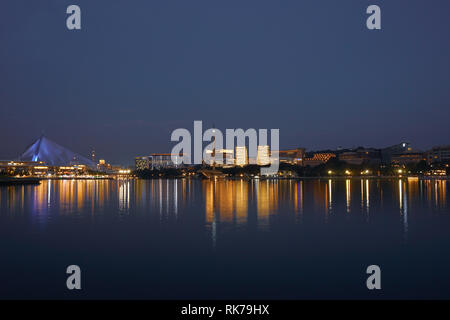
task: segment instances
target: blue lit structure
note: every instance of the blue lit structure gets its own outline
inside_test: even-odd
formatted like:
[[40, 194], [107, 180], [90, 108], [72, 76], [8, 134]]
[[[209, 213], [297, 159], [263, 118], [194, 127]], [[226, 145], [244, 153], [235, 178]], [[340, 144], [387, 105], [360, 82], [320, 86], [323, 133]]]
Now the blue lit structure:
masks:
[[48, 166], [60, 166], [81, 165], [85, 165], [91, 168], [96, 168], [95, 163], [89, 159], [78, 154], [52, 141], [43, 135], [41, 137], [31, 144], [19, 158], [19, 160], [24, 161], [41, 161], [45, 162]]

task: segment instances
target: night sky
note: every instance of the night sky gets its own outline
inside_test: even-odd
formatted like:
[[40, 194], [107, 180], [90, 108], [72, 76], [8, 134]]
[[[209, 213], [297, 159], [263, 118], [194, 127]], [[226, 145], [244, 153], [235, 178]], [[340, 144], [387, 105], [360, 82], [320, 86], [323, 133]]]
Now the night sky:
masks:
[[[203, 120], [205, 126], [222, 128], [279, 128], [281, 148], [302, 147], [313, 149], [365, 146], [382, 147], [406, 140], [419, 150], [450, 142], [450, 0], [371, 1], [357, 0], [178, 0], [121, 0], [38, 0], [1, 0], [0, 5], [0, 159], [14, 159], [43, 132], [49, 138], [87, 157], [94, 146], [98, 156], [116, 164], [131, 164], [135, 156], [158, 152], [168, 152], [174, 144], [170, 140], [170, 133], [177, 128], [192, 128], [194, 120]], [[66, 27], [66, 7], [71, 4], [80, 5], [82, 13], [82, 31], [69, 31]], [[366, 27], [366, 7], [371, 4], [380, 5], [382, 12], [382, 30], [369, 31]]]

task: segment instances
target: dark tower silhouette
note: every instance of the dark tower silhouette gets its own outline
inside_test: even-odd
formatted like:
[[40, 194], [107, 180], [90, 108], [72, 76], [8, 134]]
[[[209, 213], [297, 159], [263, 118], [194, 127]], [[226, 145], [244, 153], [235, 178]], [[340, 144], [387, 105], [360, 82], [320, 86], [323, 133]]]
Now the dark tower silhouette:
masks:
[[95, 163], [95, 148], [93, 148], [91, 155], [92, 162]]

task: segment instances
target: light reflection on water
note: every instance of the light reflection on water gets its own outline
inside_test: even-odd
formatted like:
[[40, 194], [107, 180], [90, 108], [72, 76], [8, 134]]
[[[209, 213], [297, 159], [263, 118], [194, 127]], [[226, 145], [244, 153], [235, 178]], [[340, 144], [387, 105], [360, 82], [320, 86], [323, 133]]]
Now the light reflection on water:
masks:
[[[397, 224], [404, 243], [408, 243], [411, 219], [432, 213], [447, 212], [447, 185], [450, 181], [442, 180], [414, 180], [400, 179], [382, 180], [360, 179], [317, 179], [293, 180], [201, 180], [179, 179], [157, 179], [153, 180], [45, 180], [38, 186], [0, 187], [0, 222], [6, 217], [10, 219], [29, 217], [33, 223], [44, 229], [50, 222], [56, 225], [66, 219], [75, 218], [87, 224], [104, 219], [115, 220], [130, 219], [140, 225], [139, 218], [145, 217], [153, 225], [183, 226], [187, 232], [193, 232], [192, 225], [200, 226], [208, 236], [211, 245], [214, 249], [222, 237], [231, 232], [238, 231], [251, 233], [255, 230], [270, 231], [274, 226], [281, 225], [283, 229], [293, 225], [305, 225], [312, 230], [321, 230], [321, 225], [345, 223], [370, 224], [381, 219], [389, 224]], [[377, 225], [380, 233], [385, 231]], [[399, 216], [395, 222], [396, 211]], [[410, 210], [414, 211], [411, 217]]]
[[413, 180], [399, 179], [385, 180], [353, 179], [269, 180], [201, 180], [179, 179], [157, 179], [155, 180], [45, 180], [38, 186], [13, 186], [0, 188], [0, 206], [2, 215], [20, 216], [30, 214], [36, 219], [50, 219], [54, 216], [74, 215], [91, 216], [106, 214], [111, 215], [126, 215], [131, 213], [139, 215], [157, 215], [160, 221], [164, 221], [173, 216], [185, 215], [184, 209], [188, 206], [193, 206], [204, 213], [204, 221], [206, 226], [213, 229], [219, 224], [231, 224], [238, 227], [248, 224], [249, 214], [255, 211], [257, 227], [263, 229], [270, 226], [271, 217], [281, 214], [289, 214], [295, 216], [294, 223], [301, 223], [305, 209], [316, 214], [325, 224], [335, 213], [363, 214], [368, 222], [373, 213], [396, 205], [402, 218], [405, 235], [408, 231], [408, 211], [410, 206], [424, 206], [440, 211], [447, 209], [447, 180]]
[[[90, 289], [83, 292], [85, 298], [222, 298], [373, 298], [360, 280], [369, 264], [379, 263], [386, 272], [382, 298], [450, 298], [450, 279], [447, 272], [450, 267], [450, 217], [448, 207], [448, 180], [344, 179], [268, 180], [200, 180], [178, 179], [131, 180], [47, 180], [36, 186], [0, 187], [0, 251], [4, 262], [0, 267], [0, 283], [10, 283], [0, 287], [0, 297], [45, 297], [60, 298], [67, 294], [55, 276], [69, 263], [80, 263], [94, 278], [89, 279]], [[109, 283], [118, 290], [105, 289], [105, 282]], [[30, 273], [28, 269], [39, 270], [39, 276]], [[439, 287], [434, 283], [431, 278], [439, 279]]]

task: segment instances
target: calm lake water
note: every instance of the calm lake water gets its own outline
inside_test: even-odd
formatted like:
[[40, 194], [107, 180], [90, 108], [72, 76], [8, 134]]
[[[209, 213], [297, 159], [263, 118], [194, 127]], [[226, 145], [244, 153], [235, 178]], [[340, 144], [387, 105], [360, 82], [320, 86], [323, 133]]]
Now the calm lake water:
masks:
[[[450, 298], [450, 217], [448, 188], [450, 181], [440, 180], [413, 181], [394, 179], [369, 180], [353, 179], [269, 180], [259, 181], [166, 180], [121, 181], [55, 180], [44, 181], [38, 186], [0, 187], [0, 298], [56, 298], [195, 299], [254, 299], [367, 298], [371, 299], [414, 298]], [[82, 272], [82, 291], [66, 290], [66, 267], [72, 264], [80, 265]], [[381, 290], [369, 291], [366, 287], [366, 267], [373, 264], [381, 266]]]

